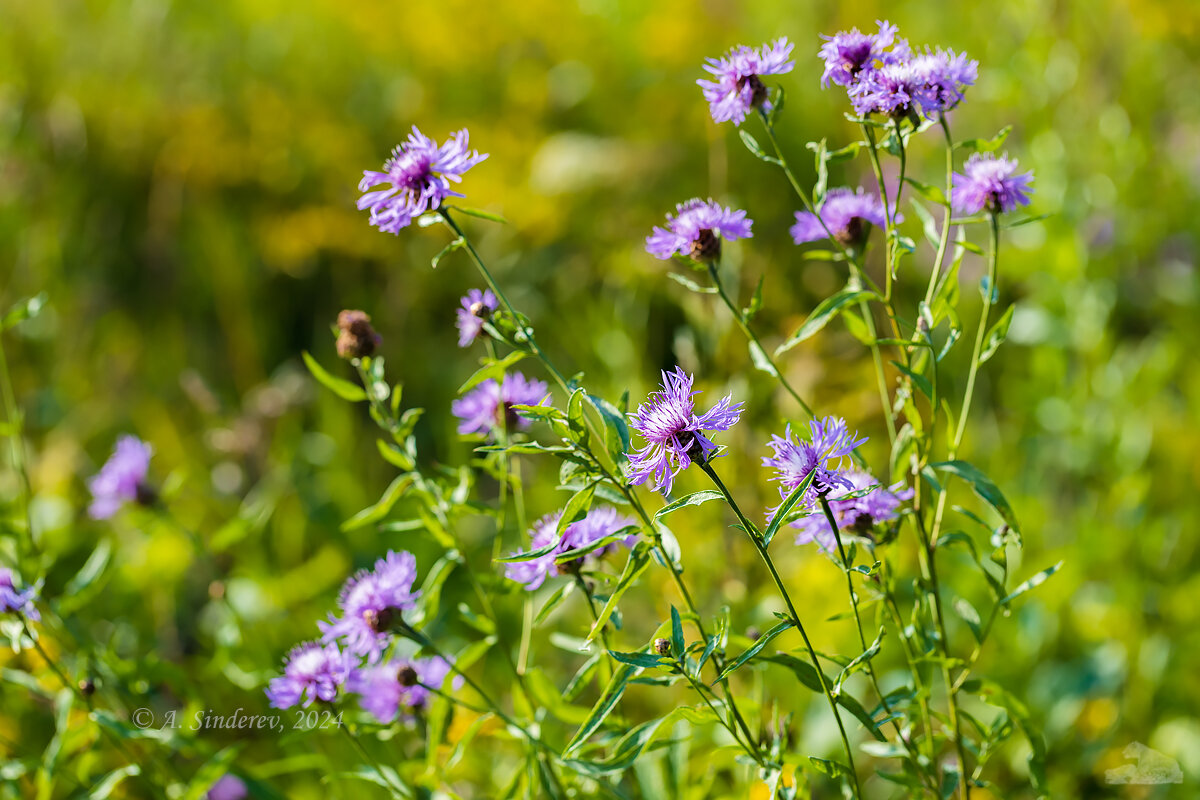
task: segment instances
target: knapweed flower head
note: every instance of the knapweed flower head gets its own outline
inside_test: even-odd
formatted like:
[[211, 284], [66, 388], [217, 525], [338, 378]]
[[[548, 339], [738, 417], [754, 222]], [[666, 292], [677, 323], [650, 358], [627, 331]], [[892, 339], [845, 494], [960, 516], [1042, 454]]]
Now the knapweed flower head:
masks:
[[788, 59], [794, 46], [784, 37], [757, 49], [741, 46], [731, 49], [723, 58], [707, 59], [703, 68], [714, 76], [714, 80], [699, 79], [697, 82], [709, 104], [712, 118], [717, 123], [732, 121], [738, 126], [753, 108], [762, 107], [766, 112], [771, 110], [767, 89], [760, 76], [787, 73], [793, 69], [795, 63]]
[[464, 129], [454, 134], [441, 146], [423, 134], [414, 126], [408, 140], [395, 148], [381, 171], [366, 170], [358, 188], [363, 194], [357, 202], [358, 209], [370, 209], [370, 224], [385, 232], [396, 234], [422, 214], [439, 208], [446, 198], [466, 196], [451, 189], [451, 183], [460, 183], [462, 174], [488, 157], [468, 149], [468, 132]]
[[873, 69], [877, 62], [885, 59], [887, 49], [893, 45], [898, 28], [885, 21], [877, 21], [878, 32], [874, 34], [863, 34], [856, 28], [838, 33], [833, 36], [821, 36], [826, 40], [819, 50], [819, 56], [825, 63], [821, 84], [827, 88], [831, 83], [847, 87], [854, 85], [863, 71]]
[[864, 71], [857, 82], [848, 89], [854, 110], [861, 116], [877, 113], [893, 117], [904, 117], [924, 106], [922, 102], [926, 91], [926, 77], [912, 61], [905, 60], [884, 64], [877, 68]]
[[11, 569], [0, 567], [0, 614], [9, 613], [17, 613], [32, 621], [38, 621], [41, 617], [34, 604], [37, 594], [35, 587], [28, 588], [23, 591], [17, 590], [14, 583], [14, 574]]
[[696, 415], [692, 377], [677, 366], [674, 372], [662, 372], [662, 390], [652, 393], [630, 418], [631, 427], [647, 442], [644, 447], [629, 455], [629, 476], [632, 483], [641, 484], [653, 477], [655, 490], [669, 496], [676, 475], [694, 462], [705, 463], [717, 446], [706, 436], [706, 432], [728, 430], [737, 422], [743, 409], [744, 403], [733, 403], [729, 394], [702, 415]]
[[965, 53], [956, 53], [952, 50], [939, 50], [935, 52], [926, 52], [914, 56], [912, 62], [913, 68], [924, 84], [919, 93], [920, 105], [927, 116], [933, 117], [936, 113], [950, 110], [964, 99], [966, 88], [974, 84], [978, 75], [978, 62], [968, 58]]
[[231, 774], [225, 774], [206, 792], [206, 800], [244, 800], [248, 795], [248, 791], [244, 782], [236, 776]]
[[[849, 485], [839, 497], [830, 499], [829, 504], [840, 530], [844, 532], [869, 532], [875, 524], [896, 519], [900, 505], [914, 496], [913, 489], [905, 489], [902, 482], [887, 488], [883, 487], [875, 477], [863, 471], [852, 469], [844, 472], [842, 476]], [[836, 549], [836, 536], [822, 510], [810, 514], [794, 521], [791, 526], [799, 530], [795, 540], [797, 544], [817, 543], [822, 550], [833, 553]], [[866, 491], [862, 496], [851, 496]]]
[[[610, 506], [600, 506], [589, 511], [585, 517], [567, 526], [560, 537], [557, 532], [562, 512], [551, 513], [536, 521], [530, 530], [531, 543], [528, 552], [535, 552], [553, 545], [548, 551], [534, 558], [505, 563], [505, 575], [511, 580], [525, 585], [526, 590], [533, 591], [541, 587], [549, 575], [577, 572], [586, 558], [600, 558], [616, 546], [615, 542], [600, 547], [580, 558], [564, 564], [556, 564], [556, 559], [564, 553], [586, 547], [607, 538], [633, 524], [633, 520], [622, 515]], [[631, 535], [620, 542], [628, 547], [636, 537]]]
[[356, 661], [350, 653], [344, 652], [335, 644], [322, 644], [318, 642], [306, 642], [296, 647], [290, 652], [285, 661], [284, 674], [271, 680], [266, 693], [272, 707], [286, 709], [300, 704], [306, 707], [317, 701], [331, 702], [336, 698], [339, 686], [344, 684]]
[[389, 641], [392, 628], [402, 617], [403, 612], [414, 608], [420, 593], [412, 588], [416, 575], [416, 559], [411, 553], [389, 551], [384, 558], [379, 559], [372, 570], [362, 570], [349, 579], [343, 587], [339, 599], [342, 617], [330, 616], [329, 622], [318, 622], [325, 643], [341, 641], [350, 653], [365, 657], [372, 663], [378, 660]]
[[457, 309], [456, 326], [459, 332], [458, 347], [467, 347], [475, 341], [483, 329], [484, 322], [498, 307], [497, 298], [491, 290], [471, 289], [460, 301], [461, 308]]
[[462, 421], [457, 429], [460, 434], [482, 433], [488, 434], [496, 430], [524, 430], [529, 428], [533, 422], [513, 409], [514, 405], [543, 405], [549, 400], [549, 390], [546, 382], [527, 378], [519, 372], [505, 374], [502, 384], [491, 378], [452, 403], [451, 412]]
[[954, 173], [951, 203], [955, 211], [964, 214], [974, 214], [985, 209], [993, 213], [1010, 212], [1020, 205], [1029, 205], [1033, 173], [1015, 174], [1019, 163], [1006, 155], [998, 157], [990, 153], [976, 153], [965, 162], [963, 174]]
[[[452, 666], [440, 656], [425, 659], [397, 660], [381, 665], [358, 668], [351, 674], [347, 683], [347, 690], [360, 696], [360, 705], [383, 724], [391, 723], [399, 716], [406, 721], [414, 719], [410, 712], [424, 708], [433, 689], [441, 690]], [[457, 689], [462, 683], [462, 678], [457, 676], [451, 685]]]
[[134, 436], [127, 435], [119, 438], [113, 454], [103, 466], [98, 474], [89, 480], [88, 484], [93, 500], [89, 507], [89, 515], [96, 520], [111, 518], [126, 502], [152, 503], [154, 496], [153, 491], [146, 481], [152, 451], [151, 447]]
[[657, 258], [665, 260], [677, 254], [700, 261], [711, 261], [720, 255], [720, 240], [734, 240], [752, 237], [751, 229], [753, 221], [747, 218], [745, 211], [723, 207], [712, 200], [702, 200], [697, 198], [677, 205], [675, 216], [668, 214], [666, 228], [656, 227], [646, 241], [646, 250]]
[[[865, 442], [866, 438], [856, 439], [857, 434], [850, 434], [843, 419], [828, 416], [823, 419], [809, 421], [810, 437], [807, 441], [793, 436], [789, 424], [783, 437], [773, 436], [768, 445], [774, 452], [773, 456], [763, 458], [763, 465], [777, 470], [772, 479], [778, 481], [781, 498], [785, 498], [812, 474], [812, 480], [796, 508], [811, 508], [821, 495], [827, 495], [835, 489], [851, 490], [852, 486], [841, 467], [844, 458], [850, 455], [854, 449]], [[768, 518], [774, 515], [778, 506], [768, 511]]]
[[[795, 213], [796, 223], [789, 229], [795, 244], [824, 240], [830, 235], [844, 246], [861, 246], [866, 240], [871, 225], [882, 227], [886, 225], [885, 210], [879, 198], [873, 194], [866, 194], [862, 188], [855, 190], [842, 187], [829, 190], [818, 209], [819, 216], [807, 211]], [[904, 218], [897, 212], [895, 222], [901, 222]]]

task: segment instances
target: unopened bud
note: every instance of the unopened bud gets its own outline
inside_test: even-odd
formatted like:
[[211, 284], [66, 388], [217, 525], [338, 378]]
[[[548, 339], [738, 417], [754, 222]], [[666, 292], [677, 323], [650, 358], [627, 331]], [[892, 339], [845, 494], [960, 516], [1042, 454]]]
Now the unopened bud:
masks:
[[659, 655], [666, 655], [670, 653], [671, 649], [671, 643], [669, 639], [665, 638], [656, 638], [653, 645], [655, 653]]
[[348, 360], [372, 355], [381, 342], [381, 338], [370, 324], [370, 316], [359, 310], [343, 310], [338, 314], [337, 325], [339, 332], [336, 343], [336, 347], [339, 357]]

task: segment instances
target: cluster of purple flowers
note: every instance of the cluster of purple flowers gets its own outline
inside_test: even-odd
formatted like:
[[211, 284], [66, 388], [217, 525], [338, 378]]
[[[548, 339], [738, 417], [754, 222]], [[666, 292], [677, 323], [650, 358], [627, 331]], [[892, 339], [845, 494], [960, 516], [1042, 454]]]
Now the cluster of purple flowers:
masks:
[[119, 437], [113, 454], [97, 474], [88, 483], [93, 500], [89, 508], [89, 515], [96, 520], [111, 518], [127, 502], [136, 502], [147, 504], [153, 503], [154, 493], [146, 480], [153, 449], [133, 435]]
[[[914, 496], [913, 490], [899, 483], [887, 488], [882, 487], [875, 477], [866, 472], [850, 469], [843, 473], [844, 484], [849, 484], [847, 493], [828, 501], [840, 531], [867, 533], [878, 523], [889, 521], [897, 518], [900, 505]], [[833, 530], [823, 512], [813, 510], [792, 523], [792, 527], [799, 529], [795, 540], [798, 545], [816, 542], [821, 549], [827, 552], [836, 552], [836, 538]]]
[[[633, 520], [620, 514], [617, 510], [609, 506], [600, 506], [588, 512], [583, 519], [567, 525], [560, 536], [557, 529], [563, 512], [550, 513], [534, 523], [530, 530], [531, 548], [528, 552], [536, 552], [551, 547], [548, 551], [530, 559], [506, 563], [506, 577], [523, 585], [529, 591], [537, 590], [552, 573], [563, 574], [578, 572], [585, 558], [600, 558], [615, 547], [615, 541], [591, 551], [585, 556], [563, 564], [556, 563], [556, 559], [566, 553], [583, 548], [608, 538], [633, 525]], [[637, 539], [635, 535], [630, 535], [619, 542], [627, 546]]]
[[493, 433], [528, 429], [532, 423], [529, 419], [520, 415], [513, 407], [517, 405], [545, 405], [549, 400], [549, 390], [546, 382], [527, 378], [523, 374], [515, 372], [504, 375], [502, 383], [490, 378], [451, 404], [452, 414], [462, 420], [457, 429], [460, 434], [478, 433], [488, 435]]
[[0, 567], [0, 613], [14, 613], [19, 614], [31, 621], [40, 621], [40, 615], [34, 604], [37, 594], [36, 588], [31, 587], [21, 591], [15, 588], [13, 571], [8, 568]]
[[953, 108], [964, 99], [965, 89], [975, 83], [979, 63], [951, 50], [914, 52], [906, 40], [897, 37], [897, 27], [885, 21], [879, 21], [877, 34], [864, 34], [855, 29], [826, 37], [818, 53], [825, 64], [822, 80], [823, 87], [836, 84], [845, 88], [857, 113], [864, 117], [875, 113], [898, 118], [921, 112], [932, 118]]
[[[451, 665], [444, 658], [436, 657], [421, 659], [395, 659], [385, 664], [361, 667], [350, 674], [346, 690], [359, 695], [362, 707], [383, 723], [390, 723], [398, 717], [405, 722], [410, 722], [415, 718], [411, 712], [424, 708], [434, 690], [440, 690], [451, 672]], [[450, 685], [456, 689], [462, 685], [462, 678], [457, 675]]]
[[998, 158], [992, 154], [976, 153], [969, 158], [964, 166], [964, 173], [954, 173], [951, 203], [954, 209], [962, 214], [975, 214], [985, 209], [994, 214], [1013, 211], [1018, 205], [1029, 205], [1033, 173], [1016, 174], [1017, 162], [1006, 155]]

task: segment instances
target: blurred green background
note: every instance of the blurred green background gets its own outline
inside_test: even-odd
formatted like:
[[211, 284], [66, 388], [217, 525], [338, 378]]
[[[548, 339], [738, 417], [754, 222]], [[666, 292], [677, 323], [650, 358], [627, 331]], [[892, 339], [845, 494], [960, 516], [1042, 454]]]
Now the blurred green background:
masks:
[[[985, 368], [964, 455], [995, 478], [1023, 521], [1027, 544], [1018, 579], [1062, 559], [1066, 567], [1000, 624], [981, 668], [1027, 700], [1046, 729], [1053, 797], [1185, 797], [1200, 785], [1200, 617], [1197, 539], [1200, 471], [1196, 221], [1200, 206], [1200, 5], [1184, 0], [839, 3], [705, 2], [340, 3], [323, 0], [203, 2], [0, 1], [0, 306], [45, 290], [49, 309], [5, 340], [33, 456], [34, 520], [56, 562], [45, 590], [54, 597], [99, 541], [112, 538], [116, 568], [80, 630], [192, 687], [198, 707], [265, 707], [259, 688], [292, 643], [312, 636], [348, 572], [390, 547], [413, 549], [426, 565], [436, 551], [408, 534], [338, 533], [338, 523], [375, 499], [390, 479], [366, 414], [313, 385], [298, 358], [303, 349], [338, 370], [328, 327], [341, 307], [363, 308], [375, 318], [393, 379], [405, 382], [405, 403], [429, 409], [418, 430], [427, 463], [464, 463], [471, 446], [456, 440], [447, 406], [480, 354], [457, 349], [452, 324], [457, 298], [480, 281], [462, 253], [428, 267], [447, 239], [440, 226], [387, 237], [354, 208], [361, 169], [377, 169], [413, 123], [438, 140], [464, 126], [488, 159], [465, 179], [466, 203], [504, 214], [508, 227], [469, 220], [469, 231], [556, 361], [614, 397], [628, 387], [635, 402], [677, 361], [696, 374], [710, 401], [729, 389], [751, 406], [722, 467], [747, 507], [764, 507], [774, 494], [758, 464], [766, 438], [799, 412], [749, 362], [742, 336], [709, 297], [688, 294], [641, 245], [675, 203], [698, 194], [749, 209], [756, 237], [729, 253], [744, 299], [764, 274], [766, 306], [756, 325], [769, 344], [779, 341], [844, 280], [836, 264], [807, 260], [786, 234], [796, 203], [781, 175], [745, 151], [732, 125], [714, 126], [695, 84], [703, 58], [786, 34], [797, 46], [781, 128], [789, 157], [812, 180], [807, 140], [853, 141], [843, 92], [819, 88], [818, 35], [890, 18], [912, 42], [964, 49], [981, 62], [979, 80], [951, 121], [957, 138], [986, 137], [1012, 123], [1006, 150], [1036, 173], [1033, 213], [1052, 216], [1009, 234], [1000, 260], [1002, 303], [1017, 302], [1010, 340]], [[819, 411], [843, 415], [872, 438], [864, 452], [882, 470], [888, 451], [869, 359], [840, 323], [786, 355], [786, 371]], [[85, 482], [126, 430], [154, 443], [153, 476], [172, 485], [175, 514], [208, 541], [216, 565], [199, 558], [184, 534], [134, 512], [106, 525], [87, 520]], [[771, 620], [759, 568], [709, 505], [674, 525], [703, 608], [733, 604], [735, 628]], [[789, 580], [818, 620], [843, 607], [838, 572], [808, 549], [783, 556]], [[1138, 741], [1180, 761], [1184, 787], [1107, 786], [1102, 777]], [[209, 744], [243, 743], [241, 769], [332, 746], [320, 738], [222, 736]], [[54, 729], [45, 714], [0, 712], [0, 734], [37, 750]], [[940, 184], [942, 151], [933, 130], [914, 144], [909, 175]], [[639, 631], [664, 620], [673, 595], [661, 570], [651, 570]], [[554, 510], [553, 464], [527, 464], [531, 516]], [[900, 278], [910, 308], [923, 289], [930, 254], [922, 249]], [[981, 260], [969, 254], [963, 269], [964, 319], [974, 319]], [[539, 640], [536, 654], [563, 680], [579, 659]], [[1024, 754], [1015, 746], [1000, 769], [1000, 781], [1020, 787]], [[974, 597], [971, 571], [949, 563], [950, 591]], [[320, 796], [315, 780], [281, 776], [288, 797]], [[870, 184], [869, 164], [859, 158], [832, 181]], [[850, 628], [817, 624], [815, 636], [851, 649]], [[483, 761], [460, 767], [469, 781], [492, 769]], [[585, 630], [580, 607], [555, 624]], [[0, 492], [11, 499], [18, 483], [6, 468]], [[678, 491], [705, 488], [689, 473]], [[159, 693], [156, 708], [185, 702]], [[154, 679], [130, 690], [156, 695]]]

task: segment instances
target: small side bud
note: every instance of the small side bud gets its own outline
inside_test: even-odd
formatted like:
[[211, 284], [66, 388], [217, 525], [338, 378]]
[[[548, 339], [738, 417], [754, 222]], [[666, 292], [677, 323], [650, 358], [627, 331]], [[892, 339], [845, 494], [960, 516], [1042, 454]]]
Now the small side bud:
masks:
[[85, 697], [89, 697], [93, 695], [95, 691], [95, 685], [93, 681], [85, 678], [80, 680], [78, 683], [79, 692]]
[[745, 635], [752, 641], [756, 641], [762, 636], [760, 629], [754, 626], [751, 626], [746, 629]]
[[655, 653], [658, 655], [668, 655], [671, 650], [671, 643], [669, 639], [665, 638], [656, 638], [653, 645]]
[[338, 335], [336, 342], [336, 349], [341, 358], [349, 360], [373, 355], [382, 340], [370, 323], [370, 316], [359, 310], [344, 310], [339, 313], [337, 321]]

